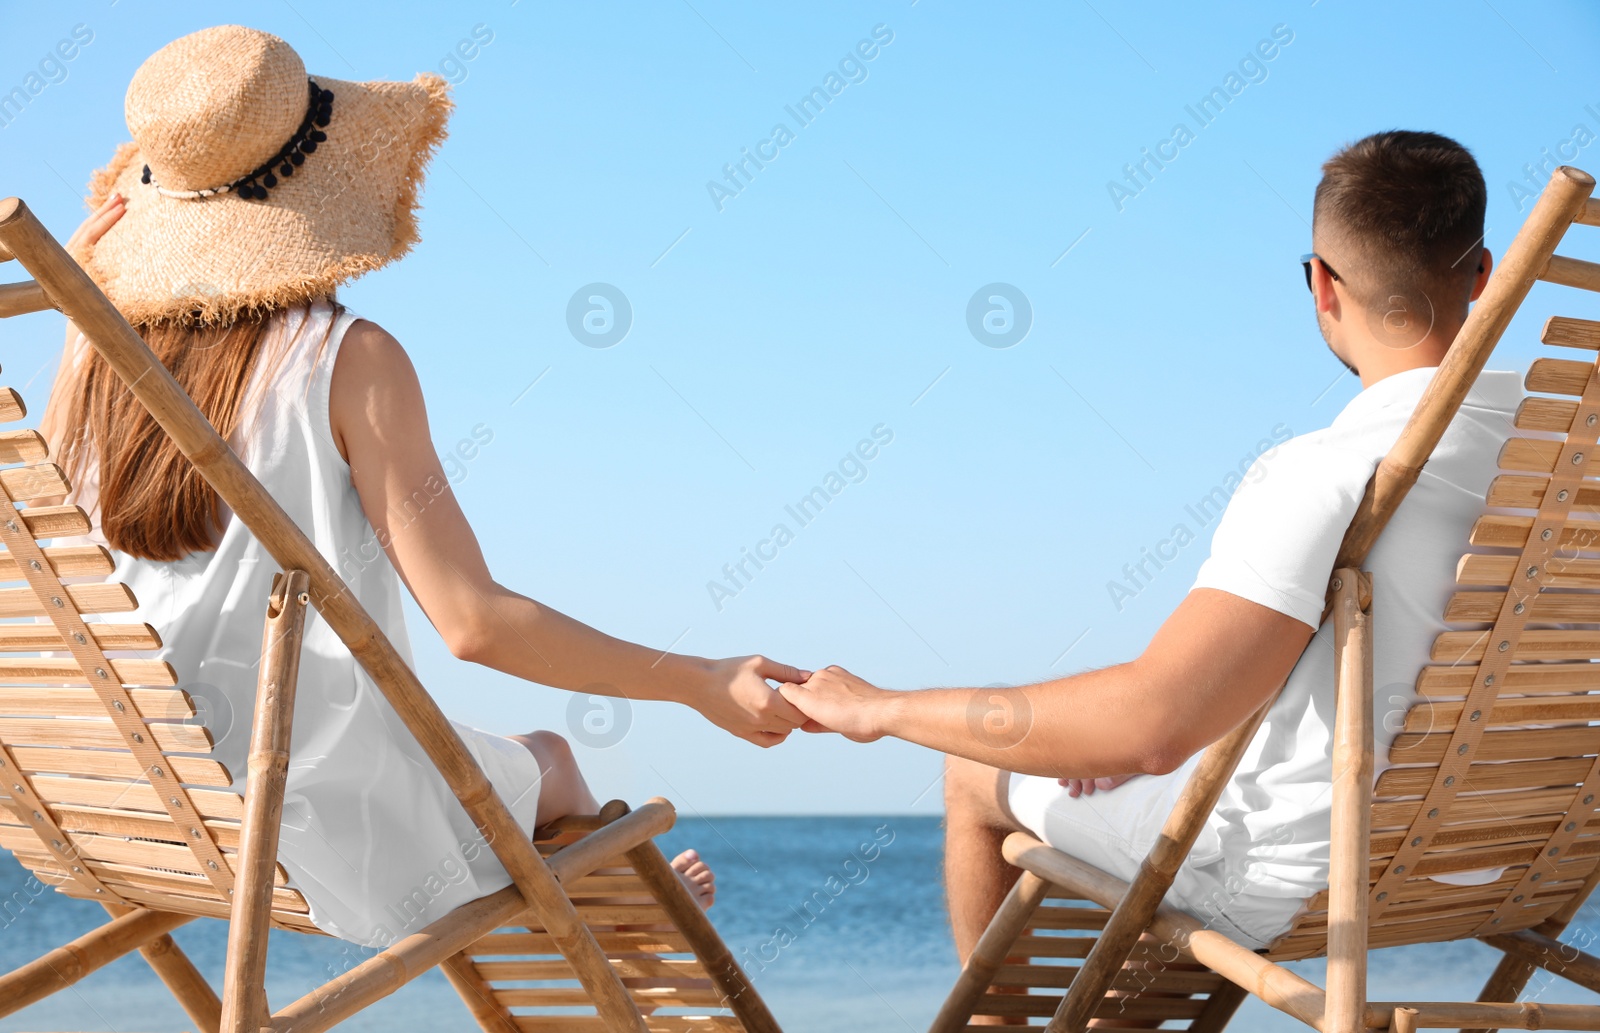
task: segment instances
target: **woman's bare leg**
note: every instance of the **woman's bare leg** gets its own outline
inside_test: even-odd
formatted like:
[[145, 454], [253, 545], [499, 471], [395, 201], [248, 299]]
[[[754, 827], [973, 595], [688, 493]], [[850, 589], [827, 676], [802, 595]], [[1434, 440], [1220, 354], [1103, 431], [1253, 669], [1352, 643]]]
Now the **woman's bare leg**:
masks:
[[[541, 772], [541, 781], [536, 818], [537, 825], [544, 825], [558, 818], [576, 814], [597, 814], [601, 806], [588, 786], [567, 740], [557, 733], [541, 730], [511, 737], [532, 752]], [[694, 850], [686, 850], [671, 861], [671, 865], [703, 909], [711, 907], [715, 897], [715, 876]]]

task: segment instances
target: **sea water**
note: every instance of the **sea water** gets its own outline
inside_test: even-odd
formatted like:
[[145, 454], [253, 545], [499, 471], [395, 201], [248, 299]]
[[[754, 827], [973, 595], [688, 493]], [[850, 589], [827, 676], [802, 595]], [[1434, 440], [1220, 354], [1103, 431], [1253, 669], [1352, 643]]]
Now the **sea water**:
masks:
[[[683, 817], [661, 843], [669, 855], [692, 845], [718, 873], [718, 897], [710, 915], [787, 1033], [923, 1033], [958, 972], [941, 888], [942, 828], [931, 817]], [[187, 1018], [136, 954], [107, 967], [46, 1001], [0, 1020], [0, 1033], [45, 1029], [124, 1032], [190, 1029]], [[1374, 954], [1370, 978], [1372, 999], [1472, 1000], [1498, 954], [1476, 941], [1395, 949]], [[8, 971], [104, 921], [101, 908], [50, 892], [31, 900], [24, 889], [27, 874], [10, 858], [0, 856], [0, 892], [13, 903], [0, 916], [0, 971]], [[432, 971], [337, 1028], [344, 1031], [438, 1030], [467, 1032], [477, 1028], [443, 977]], [[331, 938], [274, 932], [269, 949], [269, 997], [278, 1007], [296, 999], [363, 956]], [[226, 931], [220, 922], [197, 920], [173, 935], [215, 986], [220, 983]], [[1305, 1027], [1252, 1000], [1234, 1020], [1234, 1030], [1299, 1030]], [[1524, 999], [1600, 1003], [1600, 998], [1539, 974]], [[1578, 946], [1592, 943], [1600, 915], [1587, 909], [1566, 937]], [[1322, 962], [1303, 962], [1292, 967], [1320, 984]]]

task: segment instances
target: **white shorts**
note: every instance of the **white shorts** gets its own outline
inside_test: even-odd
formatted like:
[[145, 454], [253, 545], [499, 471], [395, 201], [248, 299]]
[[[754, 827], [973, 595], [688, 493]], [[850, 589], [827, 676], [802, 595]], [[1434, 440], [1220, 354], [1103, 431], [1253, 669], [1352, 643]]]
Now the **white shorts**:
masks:
[[[1190, 773], [1193, 761], [1170, 774], [1158, 776], [1141, 775], [1114, 789], [1072, 798], [1055, 778], [1011, 774], [1008, 795], [1010, 812], [1022, 826], [1055, 848], [1124, 881], [1131, 881], [1157, 838]], [[1287, 930], [1306, 902], [1302, 899], [1249, 893], [1248, 881], [1227, 872], [1227, 858], [1219, 857], [1197, 864], [1190, 858], [1179, 868], [1165, 902], [1193, 916], [1208, 927], [1254, 950], [1264, 947]]]

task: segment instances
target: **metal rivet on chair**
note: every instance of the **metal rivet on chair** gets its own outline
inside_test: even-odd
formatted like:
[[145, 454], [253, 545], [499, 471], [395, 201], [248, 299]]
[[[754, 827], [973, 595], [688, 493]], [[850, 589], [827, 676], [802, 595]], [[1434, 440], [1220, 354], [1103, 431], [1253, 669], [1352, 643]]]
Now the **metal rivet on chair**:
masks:
[[207, 861], [207, 867], [213, 870], [218, 870], [218, 864], [214, 861]]
[[1447, 776], [1444, 780], [1443, 785], [1446, 787], [1450, 787], [1454, 785], [1456, 780], [1454, 776]]
[[1331, 580], [1331, 588], [1336, 591], [1342, 589], [1343, 585], [1341, 578], [1336, 577]]
[[1519, 615], [1525, 611], [1525, 603], [1518, 601], [1513, 608], [1513, 613]]
[[77, 644], [83, 645], [87, 644], [87, 640], [83, 633], [79, 632], [74, 632], [72, 637]]
[[81, 873], [82, 871], [81, 867], [74, 865], [71, 870], [76, 873]]
[[14, 532], [18, 530], [17, 525], [14, 520], [7, 520], [5, 525], [7, 529]]
[[1457, 751], [1459, 755], [1463, 756], [1467, 754], [1470, 748], [1470, 744], [1464, 743], [1459, 746]]
[[97, 894], [103, 893], [103, 889], [100, 887], [95, 887], [93, 891]]
[[1518, 894], [1512, 898], [1512, 903], [1521, 903], [1524, 899], [1524, 895]]
[[298, 597], [298, 602], [302, 605], [308, 605], [310, 600], [308, 592], [301, 592]]
[[171, 797], [169, 801], [172, 806], [181, 806], [179, 798], [175, 797]]
[[1430, 819], [1437, 818], [1440, 812], [1438, 808], [1432, 808], [1428, 813], [1428, 818]]
[[18, 793], [23, 792], [23, 787], [19, 784], [13, 784], [13, 790]]
[[1548, 541], [1553, 537], [1553, 530], [1547, 527], [1541, 534], [1541, 540]]
[[153, 766], [151, 769], [151, 773], [158, 778], [164, 777], [164, 771], [158, 766]]
[[64, 607], [64, 601], [58, 596], [52, 596], [51, 601], [53, 605], [59, 608]]
[[192, 828], [189, 830], [192, 837], [198, 838], [202, 835], [198, 828]]
[[1381, 892], [1377, 894], [1376, 899], [1381, 902], [1387, 899], [1388, 893], [1386, 892]]
[[1583, 798], [1582, 802], [1586, 805], [1590, 804], [1594, 802], [1595, 798], [1593, 794], [1588, 794]]
[[1534, 872], [1529, 877], [1530, 882], [1536, 882], [1540, 880], [1542, 876], [1542, 873]]
[[1411, 841], [1411, 845], [1414, 847], [1420, 846], [1423, 842], [1423, 837], [1417, 836]]
[[1551, 847], [1547, 852], [1548, 856], [1557, 856], [1560, 851], [1560, 847]]
[[1591, 413], [1586, 419], [1585, 424], [1592, 427], [1595, 426], [1597, 422], [1600, 422], [1600, 417], [1593, 413]]
[[43, 816], [39, 811], [35, 810], [33, 813], [34, 820], [38, 822], [43, 822]]
[[96, 667], [94, 672], [97, 677], [104, 679], [109, 677], [108, 672], [103, 668]]
[[120, 712], [125, 711], [125, 705], [119, 700], [115, 700], [117, 701], [113, 701], [113, 705], [116, 710]]
[[1497, 646], [1497, 651], [1503, 652], [1509, 649], [1510, 644], [1508, 640], [1502, 640]]
[[1538, 573], [1538, 568], [1535, 564], [1527, 568], [1526, 575], [1527, 579], [1533, 579], [1537, 577]]
[[1406, 869], [1406, 865], [1397, 865], [1394, 870], [1396, 874], [1403, 874]]
[[133, 733], [132, 737], [135, 743], [142, 743], [144, 740], [142, 734], [138, 733]]
[[1492, 686], [1495, 682], [1495, 675], [1491, 673], [1485, 677], [1484, 682], [1485, 686]]
[[1568, 822], [1564, 827], [1564, 831], [1571, 832], [1575, 830], [1576, 826], [1576, 822]]
[[52, 842], [53, 846], [58, 849], [63, 849], [64, 847], [63, 843], [58, 839], [53, 839]]
[[1501, 917], [1496, 917], [1491, 920], [1490, 924], [1501, 924]]
[[1557, 492], [1557, 500], [1563, 502], [1567, 500], [1569, 493], [1567, 489], [1562, 489]]
[[43, 566], [36, 560], [30, 560], [29, 563], [30, 569], [37, 571], [41, 571]]
[[1581, 465], [1584, 458], [1584, 454], [1580, 452], [1573, 454], [1572, 461], [1573, 465]]
[[1474, 710], [1469, 717], [1470, 722], [1477, 722], [1481, 717], [1481, 710]]

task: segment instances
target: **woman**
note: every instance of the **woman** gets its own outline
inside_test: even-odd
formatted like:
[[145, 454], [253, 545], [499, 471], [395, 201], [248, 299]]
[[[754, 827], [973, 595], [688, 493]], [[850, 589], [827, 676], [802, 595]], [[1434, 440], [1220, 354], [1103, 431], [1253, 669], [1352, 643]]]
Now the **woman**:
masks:
[[[333, 301], [335, 286], [401, 256], [417, 240], [413, 210], [424, 166], [442, 137], [451, 105], [442, 79], [357, 83], [310, 77], [288, 43], [260, 31], [226, 25], [185, 36], [156, 52], [135, 74], [125, 104], [132, 137], [91, 183], [93, 214], [68, 245], [256, 475], [341, 574], [402, 655], [410, 658], [399, 593], [402, 580], [454, 655], [540, 684], [622, 697], [682, 702], [733, 734], [765, 747], [781, 742], [804, 718], [765, 681], [802, 679], [805, 673], [755, 656], [713, 661], [656, 651], [612, 638], [495, 582], [433, 450], [418, 378], [397, 340]], [[263, 614], [276, 564], [198, 475], [70, 324], [68, 345], [43, 426], [104, 542], [118, 555], [116, 578], [130, 585], [216, 739], [215, 751], [242, 789]], [[321, 929], [375, 947], [420, 928], [458, 906], [510, 882], [420, 748], [332, 630], [313, 613], [305, 633], [279, 857]], [[524, 829], [597, 806], [563, 738], [545, 730], [504, 738], [458, 724], [456, 728]], [[673, 863], [707, 906], [715, 893], [712, 875], [690, 850]]]

